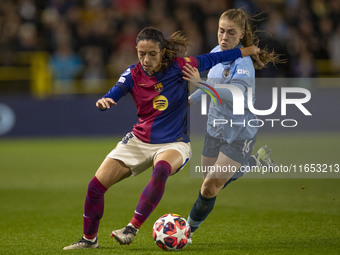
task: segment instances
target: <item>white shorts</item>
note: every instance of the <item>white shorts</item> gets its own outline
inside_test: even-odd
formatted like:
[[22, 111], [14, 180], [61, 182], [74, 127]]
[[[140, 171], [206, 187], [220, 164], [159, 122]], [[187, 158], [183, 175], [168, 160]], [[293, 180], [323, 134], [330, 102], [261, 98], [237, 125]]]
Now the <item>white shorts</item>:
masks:
[[131, 170], [133, 177], [141, 173], [153, 165], [154, 160], [157, 155], [167, 150], [172, 149], [178, 151], [182, 156], [182, 165], [177, 171], [181, 170], [189, 160], [192, 154], [191, 149], [190, 143], [180, 142], [167, 143], [159, 144], [153, 144], [145, 143], [138, 139], [131, 131], [117, 144], [116, 148], [111, 151], [107, 156], [107, 157], [120, 160]]

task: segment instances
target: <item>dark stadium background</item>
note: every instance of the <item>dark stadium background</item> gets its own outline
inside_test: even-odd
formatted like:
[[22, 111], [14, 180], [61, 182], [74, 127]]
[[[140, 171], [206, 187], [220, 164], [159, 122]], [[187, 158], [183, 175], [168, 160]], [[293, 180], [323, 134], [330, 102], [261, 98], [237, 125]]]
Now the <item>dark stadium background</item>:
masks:
[[[340, 2], [335, 0], [313, 1], [234, 1], [220, 0], [206, 1], [190, 0], [184, 1], [152, 0], [89, 0], [85, 1], [67, 0], [34, 1], [30, 0], [14, 1], [5, 0], [0, 2], [0, 103], [8, 107], [0, 107], [0, 137], [60, 135], [97, 135], [124, 134], [136, 120], [134, 107], [131, 107], [131, 98], [121, 100], [120, 105], [114, 113], [106, 114], [98, 113], [94, 107], [95, 100], [102, 96], [114, 83], [127, 66], [136, 62], [135, 39], [138, 32], [145, 26], [152, 25], [161, 29], [166, 36], [179, 29], [184, 31], [192, 42], [187, 54], [194, 55], [209, 52], [217, 43], [216, 34], [218, 17], [225, 9], [241, 7], [254, 17], [254, 25], [259, 31], [260, 45], [281, 54], [288, 62], [256, 72], [258, 78], [282, 77], [287, 78], [337, 78], [340, 74]], [[312, 92], [312, 99], [307, 105], [312, 111], [313, 117], [304, 119], [308, 123], [293, 130], [340, 130], [339, 118], [329, 118], [339, 106], [335, 96], [340, 94], [340, 85], [338, 81], [330, 82], [325, 81], [317, 85], [306, 82], [304, 86]], [[271, 91], [268, 86], [257, 84], [257, 105], [265, 107], [271, 103]], [[99, 128], [95, 126], [99, 120], [107, 124]], [[125, 119], [116, 126], [115, 118]], [[61, 57], [67, 60], [61, 64], [58, 62]], [[283, 131], [279, 128], [264, 131]]]

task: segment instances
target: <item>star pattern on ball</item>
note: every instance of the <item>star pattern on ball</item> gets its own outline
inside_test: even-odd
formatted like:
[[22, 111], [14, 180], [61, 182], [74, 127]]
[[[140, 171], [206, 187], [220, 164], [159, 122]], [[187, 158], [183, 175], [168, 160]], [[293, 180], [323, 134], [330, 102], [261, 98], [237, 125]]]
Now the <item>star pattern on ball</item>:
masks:
[[171, 236], [178, 238], [177, 239], [177, 244], [183, 239], [183, 235], [185, 238], [185, 234], [186, 228], [183, 228], [182, 230], [176, 226], [176, 233]]

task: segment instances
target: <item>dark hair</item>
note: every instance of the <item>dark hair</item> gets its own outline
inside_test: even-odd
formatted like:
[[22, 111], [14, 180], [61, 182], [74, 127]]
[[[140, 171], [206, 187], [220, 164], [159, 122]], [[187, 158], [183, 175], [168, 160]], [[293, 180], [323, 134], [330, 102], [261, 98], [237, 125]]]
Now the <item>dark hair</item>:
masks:
[[[249, 21], [249, 17], [243, 10], [239, 9], [229, 9], [223, 13], [220, 17], [219, 22], [223, 19], [227, 19], [236, 23], [239, 27], [239, 28], [245, 32], [244, 37], [240, 41], [244, 47], [248, 47], [252, 45], [259, 45], [259, 39], [252, 30]], [[274, 65], [277, 63], [286, 63], [286, 60], [280, 59], [278, 54], [273, 51], [269, 53], [266, 49], [260, 50], [259, 58], [264, 64], [265, 67], [269, 63], [273, 63]], [[253, 61], [255, 69], [260, 69], [264, 67], [259, 66], [257, 62]]]
[[163, 55], [162, 56], [162, 60], [160, 64], [161, 65], [160, 69], [163, 70], [170, 64], [172, 63], [174, 58], [178, 56], [185, 55], [187, 52], [187, 48], [189, 44], [187, 37], [182, 34], [182, 32], [178, 31], [174, 33], [167, 39], [165, 39], [163, 33], [159, 30], [153, 27], [146, 27], [139, 33], [136, 39], [136, 43], [142, 40], [152, 40], [158, 43]]

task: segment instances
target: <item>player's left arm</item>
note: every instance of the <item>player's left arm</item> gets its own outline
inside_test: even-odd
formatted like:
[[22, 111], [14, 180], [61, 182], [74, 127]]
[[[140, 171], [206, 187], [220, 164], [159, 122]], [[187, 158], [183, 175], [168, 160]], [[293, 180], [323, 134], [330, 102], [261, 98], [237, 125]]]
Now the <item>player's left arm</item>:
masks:
[[248, 56], [252, 56], [262, 67], [263, 64], [259, 58], [260, 49], [253, 45], [249, 47], [237, 48], [216, 52], [206, 54], [197, 56], [195, 57], [197, 61], [197, 67], [200, 73], [201, 72], [207, 70], [219, 63], [231, 61], [235, 60], [239, 58], [243, 58]]

